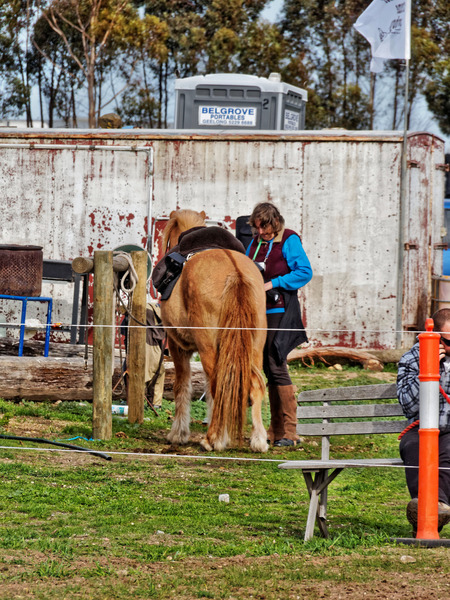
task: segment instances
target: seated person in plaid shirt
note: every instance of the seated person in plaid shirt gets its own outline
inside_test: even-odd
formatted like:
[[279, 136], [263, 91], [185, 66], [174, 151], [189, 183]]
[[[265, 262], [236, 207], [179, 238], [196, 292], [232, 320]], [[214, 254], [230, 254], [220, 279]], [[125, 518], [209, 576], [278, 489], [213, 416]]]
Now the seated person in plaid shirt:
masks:
[[[439, 398], [439, 478], [438, 531], [450, 521], [450, 404], [441, 392]], [[397, 395], [405, 416], [411, 424], [419, 420], [419, 343], [417, 343], [399, 360], [397, 382]], [[433, 314], [434, 330], [441, 333], [440, 348], [440, 386], [450, 397], [450, 309], [442, 309]], [[402, 436], [400, 444], [400, 454], [405, 466], [419, 466], [419, 423], [409, 430]], [[406, 480], [411, 499], [407, 506], [407, 517], [413, 528], [413, 534], [416, 535], [417, 527], [418, 501], [418, 480], [419, 476], [417, 468], [405, 468]]]

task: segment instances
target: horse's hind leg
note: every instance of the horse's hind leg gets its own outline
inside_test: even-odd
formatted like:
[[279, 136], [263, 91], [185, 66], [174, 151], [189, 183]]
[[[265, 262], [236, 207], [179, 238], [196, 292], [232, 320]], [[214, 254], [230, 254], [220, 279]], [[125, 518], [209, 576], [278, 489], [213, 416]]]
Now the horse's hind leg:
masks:
[[199, 351], [206, 380], [207, 421], [208, 429], [206, 436], [200, 442], [201, 446], [207, 451], [213, 451], [211, 450], [221, 451], [225, 449], [230, 442], [226, 426], [219, 428], [218, 416], [214, 414], [214, 399], [211, 390], [210, 382], [213, 371], [216, 367], [217, 357], [212, 346], [203, 346], [199, 345]]
[[208, 451], [224, 451], [230, 443], [229, 435], [228, 433], [226, 423], [219, 427], [219, 419], [217, 415], [214, 415], [214, 400], [210, 391], [209, 394], [208, 403], [209, 405], [207, 409], [209, 417], [208, 424], [208, 430], [206, 435], [200, 442], [203, 448]]
[[212, 421], [214, 404], [214, 400], [211, 393], [209, 378], [206, 376], [207, 381], [206, 390], [206, 409], [207, 409], [205, 422], [208, 426], [208, 431], [205, 437], [201, 441], [200, 443], [203, 448], [208, 451], [212, 451], [214, 448], [214, 444], [210, 444], [212, 440], [209, 439], [209, 429]]
[[250, 395], [251, 402], [252, 424], [252, 430], [250, 444], [252, 450], [256, 452], [267, 452], [268, 448], [266, 431], [263, 425], [261, 407], [262, 409], [262, 400], [264, 396], [265, 386], [261, 373], [254, 367], [252, 367], [252, 375]]
[[190, 364], [190, 359], [192, 352], [188, 352], [181, 349], [169, 338], [169, 347], [170, 353], [174, 362], [175, 372], [174, 392], [175, 400], [175, 416], [171, 430], [167, 437], [171, 443], [180, 444], [186, 444], [190, 436], [190, 405], [192, 394], [192, 390]]

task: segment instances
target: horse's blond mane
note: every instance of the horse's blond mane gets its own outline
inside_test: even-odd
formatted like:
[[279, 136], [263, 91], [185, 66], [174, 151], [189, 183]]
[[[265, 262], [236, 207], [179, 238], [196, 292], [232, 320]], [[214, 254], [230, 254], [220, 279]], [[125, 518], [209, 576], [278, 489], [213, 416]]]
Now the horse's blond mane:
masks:
[[193, 227], [205, 225], [205, 214], [203, 211], [200, 213], [196, 211], [189, 209], [179, 209], [181, 210], [171, 212], [171, 219], [173, 215], [178, 223], [179, 228], [184, 231]]
[[170, 218], [164, 230], [162, 240], [163, 250], [165, 253], [170, 241], [170, 246], [175, 245], [172, 235], [176, 232], [176, 239], [183, 232], [193, 227], [205, 225], [205, 214], [203, 211], [199, 213], [199, 212], [189, 209], [182, 209], [174, 211], [170, 214]]

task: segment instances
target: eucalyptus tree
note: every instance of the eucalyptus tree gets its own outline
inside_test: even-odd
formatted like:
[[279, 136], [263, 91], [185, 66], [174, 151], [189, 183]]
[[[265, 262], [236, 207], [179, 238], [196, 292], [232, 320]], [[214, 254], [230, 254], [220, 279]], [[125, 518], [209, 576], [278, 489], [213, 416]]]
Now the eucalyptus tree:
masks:
[[[236, 72], [242, 69], [241, 63], [243, 58], [244, 50], [248, 52], [253, 49], [257, 39], [254, 34], [256, 24], [268, 0], [213, 0], [205, 2], [204, 23], [206, 42], [203, 61], [206, 73], [223, 72]], [[248, 47], [245, 43], [252, 32], [253, 45]], [[262, 44], [258, 44], [258, 54], [262, 48]], [[255, 68], [258, 72], [262, 65]]]
[[169, 92], [169, 82], [177, 76], [188, 76], [194, 73], [197, 69], [205, 42], [202, 24], [203, 4], [202, 0], [137, 0], [136, 5], [144, 9], [146, 18], [158, 18], [165, 28], [165, 52], [159, 52], [156, 56], [146, 53], [140, 66], [142, 73], [139, 85], [134, 86], [139, 100], [133, 100], [130, 91], [125, 94], [122, 109], [126, 112], [132, 110], [136, 119], [136, 112], [146, 112], [149, 118], [148, 109], [152, 111], [151, 123], [156, 122], [157, 127], [167, 127]]
[[450, 3], [446, 0], [435, 0], [433, 3], [433, 18], [431, 22], [431, 27], [433, 38], [438, 48], [436, 58], [429, 66], [429, 79], [425, 87], [425, 95], [429, 108], [433, 113], [443, 133], [450, 135]]
[[168, 25], [153, 15], [146, 15], [140, 22], [140, 31], [135, 40], [136, 52], [139, 59], [136, 70], [127, 88], [121, 98], [121, 106], [117, 110], [127, 124], [146, 128], [161, 127], [162, 121], [161, 101], [162, 93], [159, 94], [160, 102], [156, 100], [157, 94], [154, 85], [154, 78], [151, 66], [165, 65], [168, 54]]
[[270, 0], [144, 0], [143, 5], [147, 14], [158, 16], [168, 27], [167, 56], [165, 60], [152, 60], [150, 67], [154, 74], [159, 102], [163, 110], [159, 122], [167, 125], [167, 107], [169, 95], [169, 84], [175, 77], [182, 78], [200, 74], [223, 72], [243, 72], [260, 75], [268, 75], [270, 71], [278, 68], [282, 57], [283, 40], [276, 27], [259, 21], [260, 13]]
[[355, 129], [365, 128], [369, 125], [371, 116], [370, 83], [363, 66], [369, 63], [369, 49], [367, 43], [353, 28], [353, 24], [369, 3], [364, 0], [285, 0], [279, 25], [289, 47], [289, 52], [286, 57], [287, 63], [283, 68], [284, 79], [307, 88], [310, 93], [310, 99], [306, 113], [306, 125], [311, 128], [326, 127], [343, 127]]
[[447, 135], [450, 135], [450, 60], [448, 57], [437, 62], [434, 67], [434, 79], [428, 83], [425, 92], [425, 96], [427, 100], [428, 106], [434, 115], [442, 132]]
[[34, 81], [33, 63], [30, 59], [30, 40], [34, 9], [31, 0], [0, 0], [0, 116], [17, 116], [26, 111], [27, 125], [32, 126], [31, 100], [31, 92]]
[[275, 24], [259, 19], [250, 23], [246, 29], [246, 33], [241, 39], [236, 61], [239, 66], [239, 71], [243, 73], [267, 77], [270, 73], [279, 71], [284, 63], [286, 63], [286, 56], [289, 50], [281, 32]]
[[95, 127], [98, 113], [124, 90], [111, 90], [108, 99], [103, 97], [103, 87], [107, 73], [122, 71], [122, 76], [126, 79], [130, 78], [136, 63], [136, 45], [141, 32], [140, 19], [135, 6], [128, 0], [38, 0], [44, 18], [50, 27], [62, 40], [68, 54], [85, 82], [87, 90], [89, 127]]
[[[36, 67], [40, 109], [41, 113], [41, 121], [44, 122], [44, 97], [47, 101], [47, 116], [49, 128], [53, 128], [55, 116], [62, 118], [66, 126], [77, 127], [77, 105], [75, 99], [77, 90], [82, 86], [83, 80], [76, 64], [68, 53], [63, 39], [50, 26], [47, 20], [42, 15], [34, 25], [32, 40], [34, 48], [33, 56]], [[80, 41], [71, 29], [67, 28], [64, 33], [74, 48]]]

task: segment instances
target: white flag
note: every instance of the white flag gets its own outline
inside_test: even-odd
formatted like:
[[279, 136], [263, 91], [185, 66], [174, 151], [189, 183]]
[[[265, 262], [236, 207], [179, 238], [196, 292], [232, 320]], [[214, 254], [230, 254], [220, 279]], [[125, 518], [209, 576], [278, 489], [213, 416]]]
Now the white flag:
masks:
[[411, 0], [373, 0], [366, 10], [362, 13], [354, 25], [355, 29], [369, 41], [372, 51], [371, 71], [380, 72], [383, 68], [383, 59], [410, 59], [411, 15]]

